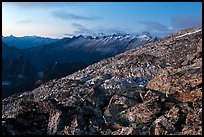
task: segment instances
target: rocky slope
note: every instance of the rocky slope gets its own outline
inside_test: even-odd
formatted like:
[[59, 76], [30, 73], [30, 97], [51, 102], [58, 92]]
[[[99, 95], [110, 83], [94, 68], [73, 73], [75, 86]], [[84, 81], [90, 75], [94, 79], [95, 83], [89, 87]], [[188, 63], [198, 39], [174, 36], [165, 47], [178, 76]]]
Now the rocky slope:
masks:
[[112, 58], [105, 59], [73, 74], [57, 80], [52, 80], [47, 83], [42, 85], [31, 92], [27, 92], [19, 94], [3, 99], [2, 104], [2, 126], [3, 134], [21, 135], [25, 134], [27, 135], [36, 134], [41, 135], [46, 134], [53, 135], [57, 134], [62, 135], [77, 135], [84, 134], [88, 135], [92, 134], [109, 135], [202, 135], [202, 52], [202, 29], [188, 29], [151, 44], [127, 51]]

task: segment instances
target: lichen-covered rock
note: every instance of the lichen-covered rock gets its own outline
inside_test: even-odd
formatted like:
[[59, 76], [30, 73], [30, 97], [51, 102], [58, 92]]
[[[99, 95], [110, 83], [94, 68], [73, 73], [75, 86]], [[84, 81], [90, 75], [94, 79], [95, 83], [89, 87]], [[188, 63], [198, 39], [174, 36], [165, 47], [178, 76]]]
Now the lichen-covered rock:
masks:
[[148, 82], [147, 88], [154, 90], [160, 91], [164, 93], [167, 93], [168, 95], [171, 85], [170, 80], [169, 76], [170, 78], [168, 70], [162, 70], [159, 75], [158, 74], [155, 78]]
[[150, 128], [150, 135], [163, 135], [173, 133], [177, 130], [176, 129], [172, 123], [168, 121], [168, 119], [163, 116], [162, 116], [158, 118], [152, 123], [152, 124]]
[[196, 126], [190, 125], [188, 126], [184, 126], [182, 130], [179, 134], [180, 135], [202, 135], [202, 126]]
[[131, 122], [137, 122], [145, 124], [150, 123], [156, 119], [156, 115], [160, 112], [161, 108], [161, 106], [159, 98], [152, 98], [152, 99], [141, 104], [136, 105], [125, 110], [120, 113], [122, 117], [126, 118]]
[[133, 128], [131, 127], [123, 127], [118, 130], [111, 133], [111, 135], [131, 135], [133, 131]]
[[135, 128], [132, 129], [134, 129], [131, 135], [150, 135], [150, 131], [149, 127], [143, 124], [137, 124]]
[[179, 122], [180, 122], [179, 119], [180, 118], [179, 115], [180, 108], [179, 108], [175, 106], [174, 106], [168, 111], [169, 112], [164, 115], [167, 120], [168, 118], [168, 121], [174, 125]]
[[186, 122], [184, 122], [188, 125], [198, 125], [196, 126], [201, 125], [202, 125], [202, 108], [195, 110], [193, 112], [193, 110], [188, 113], [186, 117]]
[[60, 122], [59, 124], [60, 120], [60, 116], [62, 115], [62, 112], [58, 110], [57, 112], [57, 110], [54, 112], [49, 112], [51, 113], [49, 119], [48, 128], [47, 129], [47, 133], [48, 135], [52, 135], [56, 134], [59, 130]]

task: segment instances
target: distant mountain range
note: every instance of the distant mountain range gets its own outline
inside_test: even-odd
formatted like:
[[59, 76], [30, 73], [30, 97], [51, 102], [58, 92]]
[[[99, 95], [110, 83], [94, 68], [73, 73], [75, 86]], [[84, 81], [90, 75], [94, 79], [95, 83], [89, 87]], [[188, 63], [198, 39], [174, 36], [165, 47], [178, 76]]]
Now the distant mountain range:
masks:
[[[78, 70], [82, 69], [91, 64], [99, 61], [106, 58], [114, 56], [127, 50], [141, 46], [148, 43], [153, 42], [158, 40], [158, 38], [151, 36], [148, 32], [138, 35], [134, 36], [129, 34], [120, 34], [120, 33], [109, 35], [99, 35], [96, 37], [87, 36], [87, 37], [81, 35], [70, 38], [64, 38], [59, 40], [40, 37], [16, 37], [12, 36], [8, 37], [3, 37], [2, 48], [2, 58], [3, 66], [2, 64], [3, 78], [2, 85], [4, 90], [3, 97], [8, 96], [15, 93], [13, 91], [17, 92], [21, 92], [26, 90], [30, 90], [42, 83], [54, 78], [59, 78], [69, 74], [73, 73]], [[30, 48], [25, 48], [34, 45], [38, 43], [36, 39], [42, 42], [52, 42], [48, 44], [44, 44]], [[17, 46], [11, 46], [12, 40], [13, 38]], [[29, 38], [31, 44], [25, 45], [23, 43], [26, 43]], [[22, 43], [22, 45], [21, 49], [19, 48]], [[9, 38], [11, 41], [7, 42]]]
[[54, 42], [55, 42], [60, 39], [54, 39], [42, 37], [36, 36], [28, 36], [20, 37], [16, 37], [12, 35], [8, 36], [2, 36], [2, 41], [5, 43], [9, 46], [13, 46], [17, 48], [22, 49], [34, 47], [39, 46], [44, 44], [48, 44]]

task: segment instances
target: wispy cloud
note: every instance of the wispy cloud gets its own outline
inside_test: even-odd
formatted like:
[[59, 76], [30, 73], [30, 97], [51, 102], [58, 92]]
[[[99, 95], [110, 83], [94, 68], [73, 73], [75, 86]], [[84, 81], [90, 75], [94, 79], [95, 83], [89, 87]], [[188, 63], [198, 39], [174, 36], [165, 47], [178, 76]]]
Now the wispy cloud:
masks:
[[91, 30], [82, 25], [77, 23], [72, 23], [72, 26], [76, 28], [81, 31], [86, 32], [86, 31], [90, 31]]
[[41, 24], [49, 24], [51, 22], [49, 21], [40, 21], [42, 20], [37, 21], [29, 19], [24, 19], [26, 20], [20, 20], [15, 23], [19, 25], [23, 24], [21, 25], [26, 24], [36, 23]]
[[95, 36], [99, 33], [104, 33], [108, 35], [108, 34], [119, 33], [127, 33], [121, 28], [116, 26], [112, 28], [97, 27], [93, 28], [89, 28], [85, 27], [86, 26], [78, 23], [72, 23], [71, 26], [76, 30], [72, 33], [66, 33], [62, 35], [67, 36], [74, 36], [78, 35], [91, 36]]
[[201, 27], [202, 25], [202, 17], [200, 16], [178, 16], [180, 17], [176, 17], [172, 18], [171, 23], [172, 27], [176, 29], [192, 28], [197, 27]]
[[115, 27], [108, 28], [100, 27], [95, 30], [99, 33], [100, 33], [100, 32], [108, 34], [119, 33], [128, 33], [123, 30], [129, 30], [127, 28], [125, 29], [118, 26], [113, 26]]
[[34, 22], [31, 20], [21, 20], [16, 22], [18, 24], [26, 24]]
[[3, 4], [1, 5], [3, 5], [7, 4], [12, 5], [16, 7], [25, 9], [40, 8], [58, 8], [74, 6], [83, 6], [88, 5], [87, 3], [77, 2], [13, 2], [9, 3], [3, 2]]
[[70, 37], [72, 36], [81, 35], [91, 35], [91, 36], [95, 35], [94, 30], [95, 29], [90, 29], [81, 24], [76, 23], [72, 23], [71, 26], [76, 30], [72, 32], [74, 33], [66, 33], [62, 35]]
[[52, 13], [52, 14], [54, 17], [59, 18], [65, 20], [95, 20], [102, 19], [102, 17], [90, 17], [81, 15], [71, 14], [73, 13], [68, 13], [64, 11], [55, 11], [53, 12]]
[[82, 34], [87, 35], [93, 35], [94, 31], [93, 29], [90, 29], [80, 24], [76, 23], [72, 23], [72, 27], [76, 28], [75, 32], [74, 30], [74, 35]]
[[63, 36], [67, 36], [70, 37], [74, 36], [74, 34], [68, 33], [64, 33]]
[[154, 31], [169, 31], [170, 30], [166, 25], [153, 21], [141, 21], [138, 23], [145, 25], [147, 30]]
[[191, 28], [195, 28], [202, 27], [202, 17], [200, 16], [179, 16], [171, 18], [170, 25], [170, 26], [165, 25], [155, 21], [141, 21], [138, 23], [145, 25], [146, 29], [151, 33], [156, 35], [157, 36], [162, 37], [174, 33], [183, 29]]

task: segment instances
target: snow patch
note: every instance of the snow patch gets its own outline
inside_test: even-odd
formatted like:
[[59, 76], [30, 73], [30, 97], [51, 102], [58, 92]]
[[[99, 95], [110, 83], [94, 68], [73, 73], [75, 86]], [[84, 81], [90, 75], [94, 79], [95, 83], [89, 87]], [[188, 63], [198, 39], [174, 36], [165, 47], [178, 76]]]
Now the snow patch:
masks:
[[179, 38], [189, 35], [202, 31], [202, 29], [199, 29], [199, 30], [192, 32], [187, 33], [176, 37], [174, 38]]
[[141, 35], [136, 38], [138, 38], [144, 40], [149, 40], [151, 38], [146, 35]]

